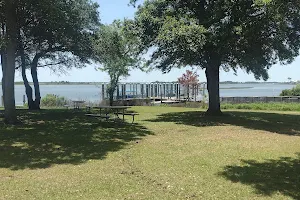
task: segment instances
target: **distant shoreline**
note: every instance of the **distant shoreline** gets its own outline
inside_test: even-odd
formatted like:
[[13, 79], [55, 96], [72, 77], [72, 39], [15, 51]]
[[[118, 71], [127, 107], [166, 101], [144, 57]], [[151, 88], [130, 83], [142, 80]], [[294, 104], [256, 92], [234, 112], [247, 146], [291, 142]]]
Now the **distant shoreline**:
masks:
[[[96, 85], [107, 84], [107, 82], [67, 82], [61, 81], [63, 82], [42, 82], [38, 83], [41, 85]], [[296, 82], [234, 82], [226, 81], [224, 82], [220, 82], [221, 86], [223, 84], [233, 84], [231, 85], [238, 84], [280, 84], [295, 85], [298, 83]], [[23, 85], [23, 82], [15, 82], [15, 85]], [[150, 82], [140, 82], [142, 84], [149, 84]], [[120, 83], [124, 84], [127, 82], [122, 82]], [[133, 82], [128, 82], [127, 84], [133, 83]], [[152, 83], [160, 83], [158, 82], [151, 82]], [[31, 81], [30, 84], [33, 84]], [[1, 83], [0, 81], [0, 85], [2, 85]], [[135, 82], [134, 83], [139, 83], [137, 82]], [[171, 81], [170, 83], [172, 83]]]

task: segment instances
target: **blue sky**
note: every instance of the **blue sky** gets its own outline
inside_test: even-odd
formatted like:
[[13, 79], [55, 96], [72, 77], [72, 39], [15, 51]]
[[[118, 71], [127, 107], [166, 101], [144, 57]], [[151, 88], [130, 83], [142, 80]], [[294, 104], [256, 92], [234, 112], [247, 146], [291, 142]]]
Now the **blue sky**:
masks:
[[[50, 72], [49, 70], [45, 69], [39, 69], [39, 80], [43, 82], [54, 81], [63, 81], [86, 82], [107, 82], [109, 79], [105, 73], [95, 70], [96, 66], [92, 65], [82, 69], [74, 69], [68, 72], [68, 74], [59, 76]], [[111, 23], [115, 19], [132, 18], [134, 15], [134, 8], [128, 6], [129, 0], [96, 0], [100, 5], [100, 10], [99, 8], [102, 23]], [[137, 71], [132, 71], [131, 76], [121, 81], [126, 82], [140, 82], [163, 81], [173, 81], [177, 80], [186, 69], [175, 69], [167, 74], [163, 74], [159, 71], [154, 71], [150, 73], [145, 73]], [[300, 80], [300, 58], [297, 58], [292, 64], [285, 66], [276, 65], [271, 68], [269, 72], [270, 76], [269, 81], [286, 81], [289, 76], [294, 80]], [[221, 81], [238, 81], [242, 82], [247, 81], [255, 81], [253, 75], [249, 75], [239, 69], [238, 76], [235, 76], [232, 71], [227, 73], [222, 71], [220, 77]], [[205, 81], [205, 75], [203, 70], [198, 70], [198, 74], [200, 75], [200, 81]], [[19, 72], [16, 72], [16, 81], [22, 81], [21, 76]], [[2, 76], [0, 73], [0, 77]], [[28, 74], [28, 78], [30, 77]]]

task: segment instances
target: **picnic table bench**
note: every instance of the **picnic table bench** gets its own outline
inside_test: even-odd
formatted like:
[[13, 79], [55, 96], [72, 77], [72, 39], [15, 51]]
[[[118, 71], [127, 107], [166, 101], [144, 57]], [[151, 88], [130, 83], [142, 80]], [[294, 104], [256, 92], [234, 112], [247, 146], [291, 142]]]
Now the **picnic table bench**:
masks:
[[[90, 107], [92, 106], [87, 106], [87, 112], [90, 113], [85, 115], [87, 116], [103, 118], [106, 118], [107, 121], [110, 117], [109, 114], [114, 114], [117, 118], [121, 118], [118, 116], [121, 115], [123, 116], [123, 121], [125, 121], [125, 116], [132, 116], [132, 123], [134, 123], [135, 117], [136, 115], [140, 115], [137, 113], [125, 112], [128, 108], [132, 108], [128, 106], [98, 106]], [[91, 110], [92, 109], [99, 109], [99, 114], [90, 114]], [[104, 115], [103, 113], [102, 111], [104, 111]]]

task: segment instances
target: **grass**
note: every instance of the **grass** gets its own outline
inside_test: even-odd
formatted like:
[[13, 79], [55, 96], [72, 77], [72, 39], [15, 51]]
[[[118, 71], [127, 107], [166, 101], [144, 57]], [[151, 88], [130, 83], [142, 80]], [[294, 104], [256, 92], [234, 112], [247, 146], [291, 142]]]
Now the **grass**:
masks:
[[300, 199], [300, 115], [295, 112], [280, 112], [226, 111], [224, 117], [205, 117], [203, 112], [193, 108], [149, 107], [134, 107], [134, 111], [140, 113], [135, 124], [112, 122], [102, 122], [96, 119], [87, 118], [80, 112], [74, 112], [70, 110], [43, 110], [39, 112], [33, 112], [19, 111], [20, 119], [24, 124], [16, 126], [6, 126], [0, 122], [0, 199]]
[[[267, 103], [238, 103], [234, 104], [230, 103], [221, 103], [221, 109], [224, 110], [252, 110], [259, 111], [257, 110], [266, 111], [300, 111], [300, 103], [284, 103], [269, 102]], [[169, 104], [163, 104], [160, 106], [165, 107], [178, 107], [197, 108], [203, 108], [207, 109], [208, 105], [206, 104], [201, 103], [197, 102], [185, 102], [187, 103]]]
[[274, 103], [270, 102], [268, 103], [250, 103], [232, 104], [221, 104], [221, 108], [224, 110], [240, 109], [243, 110], [261, 110], [280, 111], [300, 111], [300, 103]]

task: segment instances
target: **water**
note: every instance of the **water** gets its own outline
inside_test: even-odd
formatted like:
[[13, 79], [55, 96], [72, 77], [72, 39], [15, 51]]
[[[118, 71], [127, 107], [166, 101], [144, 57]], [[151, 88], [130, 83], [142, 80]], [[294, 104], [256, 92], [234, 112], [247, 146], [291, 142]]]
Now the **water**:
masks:
[[[287, 84], [278, 84], [262, 83], [260, 84], [220, 84], [220, 89], [221, 87], [220, 94], [221, 97], [251, 97], [255, 96], [259, 97], [264, 96], [279, 96], [282, 90], [287, 89], [291, 89], [295, 85]], [[102, 96], [101, 87], [96, 85], [41, 85], [41, 96], [43, 97], [47, 94], [53, 94], [65, 97], [72, 100], [82, 100], [95, 102], [100, 101]], [[25, 90], [24, 86], [20, 85], [16, 85], [15, 90], [16, 105], [23, 105], [23, 95], [25, 94]], [[0, 94], [2, 97], [2, 92], [0, 89]], [[127, 94], [131, 94], [128, 90]], [[127, 88], [129, 91], [129, 87]]]
[[[224, 88], [220, 90], [220, 96], [223, 97], [256, 97], [267, 96], [271, 97], [275, 96], [279, 96], [283, 89], [290, 89], [294, 87], [296, 85], [288, 84], [281, 84], [273, 83], [275, 84], [267, 83], [261, 83], [259, 84], [226, 84], [220, 85], [220, 88]], [[238, 89], [231, 89], [229, 88], [234, 88], [233, 87]], [[229, 89], [224, 89], [227, 88]]]

